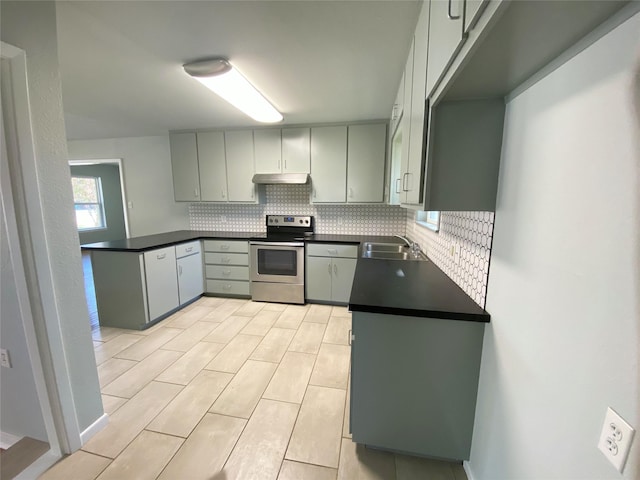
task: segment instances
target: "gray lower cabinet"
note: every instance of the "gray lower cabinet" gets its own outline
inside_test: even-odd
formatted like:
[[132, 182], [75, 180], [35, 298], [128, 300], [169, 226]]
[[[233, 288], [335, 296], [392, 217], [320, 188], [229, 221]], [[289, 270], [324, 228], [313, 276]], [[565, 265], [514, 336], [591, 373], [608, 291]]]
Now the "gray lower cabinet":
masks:
[[348, 303], [351, 291], [357, 261], [358, 245], [308, 244], [305, 268], [306, 272], [306, 300], [311, 301], [336, 304], [343, 304]]
[[378, 448], [459, 461], [469, 459], [475, 411], [484, 328], [484, 323], [475, 322], [357, 312], [352, 313], [352, 343], [350, 428], [354, 442]]
[[179, 301], [175, 247], [174, 246], [154, 250], [144, 253], [145, 273], [146, 280], [149, 315], [150, 320], [155, 319], [176, 308], [179, 306]]
[[236, 240], [205, 240], [204, 244], [205, 258], [204, 256], [206, 285], [205, 293], [213, 295], [236, 297], [250, 297], [248, 242]]
[[204, 292], [202, 256], [200, 246], [200, 241], [195, 241], [184, 244], [176, 245], [176, 256], [179, 300], [181, 306], [200, 296]]

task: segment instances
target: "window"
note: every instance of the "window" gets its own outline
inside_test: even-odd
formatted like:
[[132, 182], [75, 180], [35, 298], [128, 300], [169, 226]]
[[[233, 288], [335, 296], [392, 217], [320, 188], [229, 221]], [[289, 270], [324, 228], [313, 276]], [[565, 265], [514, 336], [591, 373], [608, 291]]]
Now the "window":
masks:
[[101, 229], [106, 228], [101, 183], [98, 177], [71, 176], [72, 183], [77, 226], [79, 231]]
[[415, 220], [418, 224], [422, 226], [430, 229], [436, 232], [440, 231], [439, 230], [440, 218], [440, 211], [416, 211]]

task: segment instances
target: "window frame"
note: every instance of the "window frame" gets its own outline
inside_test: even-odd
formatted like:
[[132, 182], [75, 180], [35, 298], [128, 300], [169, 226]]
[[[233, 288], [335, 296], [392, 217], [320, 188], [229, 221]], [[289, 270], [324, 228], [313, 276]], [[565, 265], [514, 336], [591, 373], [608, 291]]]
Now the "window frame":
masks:
[[440, 227], [440, 223], [441, 211], [424, 211], [418, 210], [415, 214], [415, 223], [423, 227], [431, 230], [435, 232], [439, 232]]
[[[97, 176], [87, 175], [71, 175], [72, 187], [73, 187], [73, 178], [86, 179], [94, 179], [96, 186], [96, 190], [97, 202], [77, 202], [74, 194], [74, 213], [76, 213], [76, 227], [79, 232], [88, 232], [108, 229], [104, 205], [104, 200], [101, 181], [101, 178]], [[101, 215], [102, 225], [95, 227], [88, 227], [82, 228], [78, 226], [76, 205], [97, 205]]]

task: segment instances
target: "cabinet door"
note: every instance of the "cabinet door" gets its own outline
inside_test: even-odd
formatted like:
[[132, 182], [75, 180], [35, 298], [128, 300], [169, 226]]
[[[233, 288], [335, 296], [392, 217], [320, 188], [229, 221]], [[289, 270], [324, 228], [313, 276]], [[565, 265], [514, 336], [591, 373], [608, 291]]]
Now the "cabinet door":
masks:
[[430, 3], [431, 7], [429, 26], [429, 38], [427, 84], [427, 95], [430, 95], [446, 71], [450, 63], [457, 53], [462, 45], [464, 37], [463, 14], [464, 5], [463, 0], [448, 0], [446, 1], [434, 1]]
[[472, 29], [476, 24], [488, 2], [488, 0], [465, 0], [465, 4], [464, 29], [465, 33]]
[[224, 136], [223, 132], [203, 132], [197, 134], [197, 142], [199, 161], [201, 196], [201, 201], [227, 201], [227, 178], [225, 152]]
[[353, 125], [348, 127], [348, 151], [347, 156], [348, 160], [347, 181], [347, 203], [371, 203], [384, 201], [384, 182], [386, 147], [386, 140], [387, 124], [369, 124], [367, 125]]
[[255, 173], [267, 174], [272, 173], [280, 173], [282, 169], [281, 165], [282, 161], [282, 154], [281, 129], [264, 129], [262, 130], [253, 130], [254, 140], [255, 166]]
[[390, 121], [390, 129], [392, 136], [398, 124], [399, 120], [403, 113], [404, 103], [404, 89], [405, 77], [403, 72], [400, 82], [392, 110]]
[[347, 126], [332, 126], [330, 127], [316, 127], [311, 129], [311, 173], [313, 185], [312, 199], [313, 203], [332, 202], [346, 202], [347, 153]]
[[256, 203], [256, 190], [252, 180], [254, 173], [253, 131], [248, 130], [241, 131], [228, 131], [224, 133], [225, 141], [228, 194], [229, 201], [235, 202]]
[[174, 197], [176, 201], [200, 201], [199, 187], [198, 156], [195, 133], [180, 133], [178, 134], [169, 134], [174, 190]]
[[312, 257], [308, 256], [306, 260], [306, 281], [305, 285], [306, 289], [306, 298], [310, 300], [324, 301], [331, 302], [331, 291], [332, 259], [329, 257]]
[[282, 171], [285, 173], [310, 173], [310, 128], [288, 128], [282, 130], [282, 153], [283, 165]]
[[180, 306], [191, 300], [201, 295], [204, 291], [203, 270], [201, 254], [197, 253], [177, 260], [179, 298]]
[[348, 303], [350, 297], [357, 260], [356, 259], [338, 258], [333, 258], [332, 275], [332, 301], [340, 303]]
[[144, 252], [145, 273], [149, 314], [149, 319], [153, 320], [178, 307], [179, 303], [175, 249], [175, 246]]
[[417, 204], [421, 202], [423, 189], [424, 155], [423, 149], [426, 139], [424, 129], [425, 100], [426, 96], [427, 60], [429, 37], [429, 3], [424, 3], [419, 17], [414, 36], [413, 80], [411, 94], [411, 109], [409, 117], [408, 158], [404, 188], [406, 194], [403, 202], [410, 204]]
[[[413, 69], [415, 42], [412, 42], [405, 67], [404, 100], [404, 111], [397, 132], [401, 130], [400, 141], [400, 160], [401, 164], [400, 171], [400, 180], [399, 185], [401, 203], [406, 203], [407, 195], [407, 181], [409, 166], [409, 149], [410, 127], [411, 107], [412, 103]], [[394, 179], [397, 185], [397, 179]]]

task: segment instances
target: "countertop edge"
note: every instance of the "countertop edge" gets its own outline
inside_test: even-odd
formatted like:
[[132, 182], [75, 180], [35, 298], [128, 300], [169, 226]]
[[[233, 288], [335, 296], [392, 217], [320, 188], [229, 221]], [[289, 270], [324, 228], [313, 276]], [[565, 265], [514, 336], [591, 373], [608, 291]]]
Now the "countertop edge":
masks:
[[469, 321], [479, 323], [490, 323], [490, 314], [475, 314], [469, 313], [434, 310], [423, 310], [405, 309], [397, 308], [355, 304], [349, 303], [348, 307], [350, 311], [355, 312], [386, 314], [440, 319], [451, 320]]

